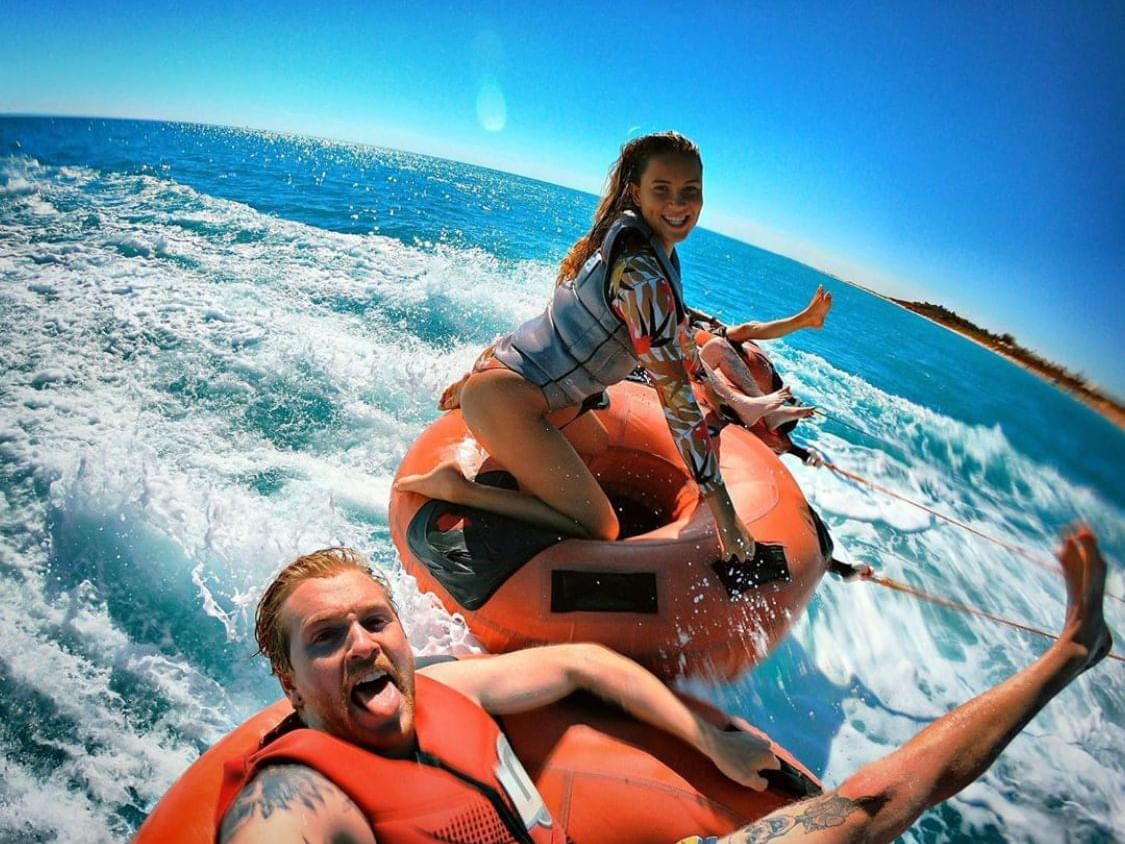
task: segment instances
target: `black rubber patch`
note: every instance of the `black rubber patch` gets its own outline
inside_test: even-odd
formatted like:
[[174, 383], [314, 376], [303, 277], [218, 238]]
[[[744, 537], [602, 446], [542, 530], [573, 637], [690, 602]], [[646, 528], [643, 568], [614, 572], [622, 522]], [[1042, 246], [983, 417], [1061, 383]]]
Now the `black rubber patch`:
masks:
[[817, 512], [810, 505], [809, 510], [812, 516], [817, 533], [818, 541], [823, 559], [829, 560], [832, 556], [834, 551], [834, 542], [827, 526]]
[[721, 560], [714, 563], [712, 567], [733, 600], [748, 590], [772, 582], [789, 582], [791, 578], [783, 546], [758, 542], [756, 546], [755, 555], [751, 562], [736, 562], [732, 560]]
[[794, 766], [784, 760], [779, 759], [781, 767], [777, 770], [765, 770], [761, 773], [768, 783], [770, 788], [778, 790], [798, 798], [812, 797], [822, 794], [822, 789], [814, 781], [810, 779]]
[[[425, 565], [432, 575], [462, 608], [477, 611], [522, 566], [535, 555], [564, 539], [560, 535], [494, 514], [437, 500], [429, 500], [414, 515], [407, 532], [407, 543], [413, 555]], [[492, 472], [476, 477], [476, 482], [514, 489], [515, 483], [506, 472]]]
[[658, 606], [655, 572], [600, 572], [565, 570], [551, 571], [551, 612], [564, 613], [579, 611], [600, 612], [629, 612], [647, 614], [657, 614]]

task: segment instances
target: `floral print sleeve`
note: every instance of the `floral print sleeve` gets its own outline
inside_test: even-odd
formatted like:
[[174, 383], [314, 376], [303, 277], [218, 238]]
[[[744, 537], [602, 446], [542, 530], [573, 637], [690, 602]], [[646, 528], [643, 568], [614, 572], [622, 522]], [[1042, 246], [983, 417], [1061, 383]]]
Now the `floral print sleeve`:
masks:
[[610, 277], [609, 302], [629, 329], [636, 355], [649, 374], [661, 400], [666, 420], [681, 457], [699, 486], [702, 494], [708, 494], [723, 485], [718, 462], [703, 415], [695, 399], [690, 381], [706, 377], [687, 320], [680, 321], [676, 308], [674, 293], [657, 260], [646, 244], [626, 249], [614, 264]]

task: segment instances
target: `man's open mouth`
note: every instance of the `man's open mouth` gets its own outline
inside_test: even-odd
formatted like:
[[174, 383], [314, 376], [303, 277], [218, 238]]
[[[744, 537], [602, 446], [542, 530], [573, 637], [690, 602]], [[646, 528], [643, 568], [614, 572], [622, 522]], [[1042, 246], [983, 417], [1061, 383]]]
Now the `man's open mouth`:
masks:
[[370, 708], [371, 704], [392, 695], [397, 691], [389, 674], [379, 669], [372, 669], [364, 674], [354, 685], [350, 695], [352, 702], [361, 708], [366, 709]]

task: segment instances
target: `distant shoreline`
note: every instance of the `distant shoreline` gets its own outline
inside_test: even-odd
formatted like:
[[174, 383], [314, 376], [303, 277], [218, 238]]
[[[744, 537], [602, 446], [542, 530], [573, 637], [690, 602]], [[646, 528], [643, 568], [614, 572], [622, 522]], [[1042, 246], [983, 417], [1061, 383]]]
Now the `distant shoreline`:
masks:
[[924, 302], [917, 302], [880, 296], [956, 333], [1008, 359], [1072, 395], [1120, 427], [1125, 429], [1125, 406], [1086, 383], [1085, 379], [1023, 347], [1009, 334], [997, 335], [982, 328], [942, 306]]

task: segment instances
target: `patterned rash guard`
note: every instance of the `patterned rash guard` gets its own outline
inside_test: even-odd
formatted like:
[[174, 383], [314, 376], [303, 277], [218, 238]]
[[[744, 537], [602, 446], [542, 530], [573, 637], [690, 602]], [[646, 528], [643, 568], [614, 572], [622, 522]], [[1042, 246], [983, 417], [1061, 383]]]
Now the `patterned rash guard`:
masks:
[[723, 485], [718, 462], [703, 415], [692, 391], [691, 380], [700, 381], [706, 377], [687, 320], [679, 321], [673, 291], [650, 247], [646, 243], [628, 244], [612, 266], [609, 284], [609, 300], [612, 308], [628, 327], [637, 357], [648, 373], [659, 395], [666, 420], [680, 455], [705, 496]]

